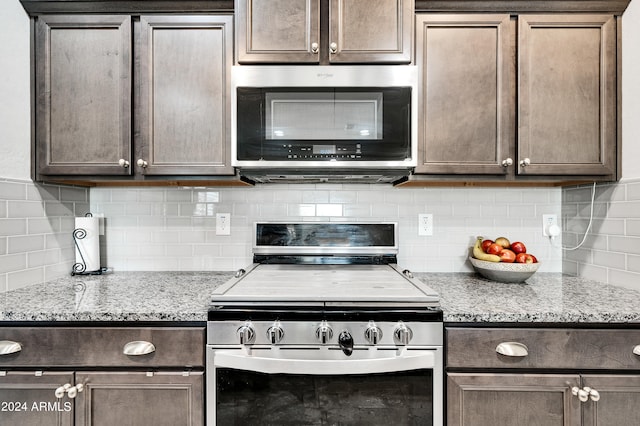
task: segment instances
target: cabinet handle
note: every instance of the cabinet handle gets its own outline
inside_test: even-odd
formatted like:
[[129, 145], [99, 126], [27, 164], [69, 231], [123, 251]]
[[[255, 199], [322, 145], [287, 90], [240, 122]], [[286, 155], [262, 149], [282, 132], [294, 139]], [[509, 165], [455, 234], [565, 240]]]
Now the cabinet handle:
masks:
[[331, 44], [330, 42], [329, 50], [331, 54], [335, 54], [336, 53], [338, 48], [337, 43], [333, 42]]
[[319, 51], [319, 47], [318, 43], [314, 42], [311, 45], [311, 52], [315, 54], [317, 54]]
[[146, 355], [155, 352], [156, 348], [151, 342], [143, 341], [133, 341], [126, 344], [123, 349], [123, 353], [126, 355], [137, 356], [142, 355]]
[[23, 349], [20, 343], [14, 341], [2, 340], [4, 341], [0, 341], [0, 355], [7, 355], [19, 352]]
[[496, 348], [496, 352], [502, 355], [512, 357], [524, 357], [528, 356], [528, 350], [527, 346], [521, 343], [515, 342], [504, 342], [499, 344]]
[[139, 167], [146, 168], [148, 165], [147, 161], [146, 161], [141, 158], [137, 160], [137, 164]]
[[124, 159], [120, 159], [118, 163], [121, 167], [126, 168], [128, 168], [130, 165], [129, 161], [128, 161]]
[[521, 163], [519, 163], [521, 167], [525, 167], [531, 164], [531, 162], [529, 158], [524, 158], [524, 159], [519, 162]]
[[575, 385], [572, 389], [572, 393], [575, 397], [576, 395], [580, 401], [581, 402], [587, 402], [589, 398], [589, 393], [583, 389], [581, 389], [576, 386]]
[[68, 397], [72, 399], [76, 397], [78, 393], [82, 392], [84, 388], [84, 385], [80, 383], [75, 386], [71, 387], [67, 390]]
[[513, 163], [513, 159], [509, 157], [509, 158], [506, 159], [502, 161], [502, 166], [505, 167], [511, 166]]
[[600, 398], [599, 392], [589, 387], [584, 387], [583, 390], [587, 393], [589, 397], [592, 401], [597, 402]]
[[55, 390], [54, 394], [56, 398], [62, 398], [67, 391], [71, 388], [71, 384], [69, 383], [67, 383], [59, 387]]
[[640, 356], [640, 345], [636, 345], [633, 349], [633, 354]]

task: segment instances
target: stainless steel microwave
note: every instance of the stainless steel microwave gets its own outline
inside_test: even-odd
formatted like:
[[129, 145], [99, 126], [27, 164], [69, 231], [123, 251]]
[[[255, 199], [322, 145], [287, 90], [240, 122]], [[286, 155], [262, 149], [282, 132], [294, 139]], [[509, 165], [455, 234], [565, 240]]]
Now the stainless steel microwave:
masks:
[[407, 175], [416, 166], [417, 152], [417, 73], [415, 66], [391, 65], [363, 66], [333, 66], [234, 66], [232, 72], [232, 163], [245, 176], [250, 175], [255, 181], [295, 180], [310, 176], [321, 178], [354, 179], [367, 177], [375, 179], [385, 176], [384, 181]]

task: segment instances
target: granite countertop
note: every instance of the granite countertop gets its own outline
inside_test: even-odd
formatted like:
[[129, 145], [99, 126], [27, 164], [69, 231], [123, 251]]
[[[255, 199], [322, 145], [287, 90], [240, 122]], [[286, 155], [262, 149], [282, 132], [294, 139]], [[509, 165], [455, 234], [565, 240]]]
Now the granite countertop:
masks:
[[[214, 289], [233, 276], [233, 272], [119, 272], [95, 276], [69, 276], [42, 284], [23, 288], [0, 295], [0, 321], [146, 321], [205, 322], [210, 295]], [[640, 323], [640, 292], [584, 279], [551, 273], [538, 273], [522, 284], [503, 284], [487, 280], [471, 273], [415, 273], [416, 277], [440, 293], [445, 322], [505, 323]]]

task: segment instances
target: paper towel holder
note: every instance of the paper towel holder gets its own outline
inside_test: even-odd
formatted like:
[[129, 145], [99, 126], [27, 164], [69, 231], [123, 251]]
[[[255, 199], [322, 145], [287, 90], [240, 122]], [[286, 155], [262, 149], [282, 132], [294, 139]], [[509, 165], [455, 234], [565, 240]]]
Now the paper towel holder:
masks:
[[[100, 268], [94, 271], [86, 271], [86, 263], [84, 255], [78, 243], [78, 240], [84, 239], [87, 234], [86, 230], [83, 228], [75, 228], [72, 234], [74, 241], [75, 246], [81, 258], [81, 262], [76, 262], [72, 267], [71, 275], [101, 275], [104, 268]], [[93, 217], [92, 213], [85, 213], [85, 217]]]

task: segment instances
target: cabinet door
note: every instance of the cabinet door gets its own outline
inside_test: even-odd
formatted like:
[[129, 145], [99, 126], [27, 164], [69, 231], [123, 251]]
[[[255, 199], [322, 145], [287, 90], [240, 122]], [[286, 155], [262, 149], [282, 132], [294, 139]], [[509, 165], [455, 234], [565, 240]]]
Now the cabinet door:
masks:
[[580, 402], [571, 393], [571, 386], [581, 383], [578, 375], [496, 374], [468, 374], [448, 373], [447, 378], [447, 425], [452, 426], [486, 426], [509, 425], [564, 426], [581, 426]]
[[600, 399], [596, 402], [590, 400], [584, 403], [584, 426], [606, 426], [610, 425], [621, 426], [635, 426], [640, 425], [640, 375], [583, 375], [583, 386], [592, 388], [599, 393]]
[[135, 172], [150, 175], [213, 175], [234, 174], [230, 162], [230, 79], [232, 60], [232, 16], [142, 16], [140, 20], [140, 30], [136, 32], [136, 119], [136, 159]]
[[192, 372], [186, 375], [181, 372], [158, 372], [154, 373], [134, 372], [90, 372], [76, 374], [76, 382], [85, 384], [84, 391], [80, 393], [76, 399], [76, 426], [125, 425], [187, 426], [204, 425], [203, 372]]
[[0, 376], [0, 425], [41, 426], [73, 426], [73, 400], [69, 399], [66, 395], [61, 398], [56, 398], [55, 391], [58, 387], [68, 384], [73, 385], [73, 373], [67, 372], [9, 371]]
[[329, 62], [363, 62], [386, 63], [411, 63], [412, 29], [414, 10], [414, 1], [410, 0], [330, 0], [329, 37]]
[[421, 72], [419, 88], [418, 163], [415, 173], [456, 174], [504, 174], [512, 170], [508, 162], [513, 162], [510, 145], [514, 139], [514, 64], [513, 57], [515, 45], [514, 32], [508, 15], [479, 15], [418, 15], [416, 21], [417, 65]]
[[614, 178], [616, 170], [616, 75], [616, 19], [610, 15], [524, 15], [519, 17], [519, 74], [518, 173], [541, 175], [608, 175]]
[[36, 74], [36, 150], [37, 173], [45, 175], [129, 175], [132, 168], [127, 167], [131, 153], [131, 20], [129, 16], [93, 16], [38, 16], [35, 24]]
[[275, 63], [282, 62], [319, 63], [320, 25], [320, 0], [235, 0], [237, 59], [238, 63]]

